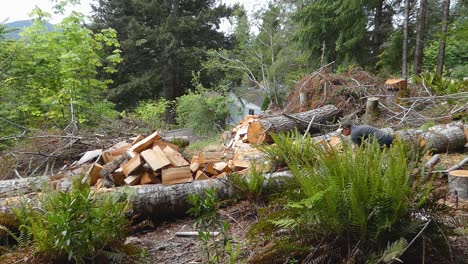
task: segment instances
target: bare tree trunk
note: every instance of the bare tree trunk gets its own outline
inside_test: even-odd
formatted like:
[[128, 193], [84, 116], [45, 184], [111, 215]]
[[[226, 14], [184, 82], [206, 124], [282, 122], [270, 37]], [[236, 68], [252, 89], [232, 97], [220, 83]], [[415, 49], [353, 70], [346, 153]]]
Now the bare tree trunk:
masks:
[[427, 8], [427, 4], [426, 0], [421, 0], [420, 4], [419, 13], [418, 26], [416, 40], [414, 68], [415, 75], [417, 75], [421, 74], [422, 70], [423, 57], [424, 43], [424, 35], [426, 20]]
[[405, 15], [404, 19], [403, 36], [403, 44], [402, 65], [402, 78], [406, 80], [408, 77], [408, 33], [409, 13], [410, 5], [409, 0], [405, 0]]
[[445, 57], [446, 37], [448, 29], [449, 18], [450, 0], [444, 0], [444, 4], [443, 9], [444, 7], [443, 13], [442, 28], [441, 32], [442, 34], [442, 38], [441, 38], [439, 47], [438, 56], [437, 66], [436, 73], [438, 76], [442, 76]]
[[384, 0], [378, 0], [375, 7], [374, 22], [374, 30], [373, 35], [374, 41], [374, 48], [373, 53], [372, 60], [375, 64], [378, 60], [378, 56], [381, 52], [381, 50], [383, 42], [383, 10]]

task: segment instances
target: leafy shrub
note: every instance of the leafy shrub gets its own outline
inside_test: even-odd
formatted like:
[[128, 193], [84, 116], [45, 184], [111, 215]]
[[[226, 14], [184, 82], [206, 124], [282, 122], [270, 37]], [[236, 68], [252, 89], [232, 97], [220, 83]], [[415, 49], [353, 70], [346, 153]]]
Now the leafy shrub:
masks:
[[115, 249], [115, 245], [121, 243], [125, 237], [125, 228], [128, 222], [125, 215], [128, 205], [128, 201], [120, 201], [115, 195], [105, 194], [95, 195], [87, 184], [81, 184], [79, 178], [73, 182], [71, 192], [51, 191], [40, 198], [40, 208], [25, 204], [14, 210], [15, 215], [21, 222], [20, 230], [22, 236], [31, 236], [33, 245], [38, 252], [59, 260], [64, 258], [77, 263], [82, 263], [86, 260], [92, 260], [101, 253]]
[[274, 241], [269, 248], [252, 259], [252, 263], [290, 257], [302, 259], [308, 263], [360, 263], [368, 261], [372, 263], [396, 258], [406, 251], [407, 239], [417, 234], [422, 227], [423, 219], [415, 216], [415, 212], [426, 202], [431, 184], [419, 183], [417, 191], [413, 193], [410, 182], [410, 170], [407, 159], [409, 155], [404, 144], [397, 142], [390, 148], [381, 149], [377, 142], [365, 144], [355, 150], [348, 144], [344, 144], [342, 150], [328, 150], [317, 144], [312, 144], [309, 137], [301, 145], [299, 134], [274, 136], [277, 155], [281, 155], [299, 184], [295, 194], [284, 197], [281, 203], [276, 203], [267, 212], [264, 218], [250, 230], [250, 237], [257, 240], [259, 233], [263, 234], [265, 239]]
[[196, 86], [196, 91], [190, 91], [176, 100], [176, 112], [177, 116], [176, 119], [179, 125], [193, 129], [193, 131], [201, 135], [214, 134], [219, 130], [223, 129], [225, 125], [225, 121], [229, 113], [228, 98], [216, 91], [210, 91], [197, 82], [196, 76], [194, 81]]
[[419, 77], [415, 77], [415, 82], [420, 83], [424, 82], [424, 83], [434, 94], [438, 95], [442, 95], [451, 94], [467, 91], [468, 87], [468, 81], [460, 81], [438, 76], [432, 73], [424, 73]]
[[139, 118], [149, 125], [153, 128], [157, 129], [166, 128], [165, 115], [167, 110], [170, 105], [170, 101], [163, 98], [161, 98], [155, 102], [151, 101], [145, 101], [140, 103], [135, 110], [135, 112]]

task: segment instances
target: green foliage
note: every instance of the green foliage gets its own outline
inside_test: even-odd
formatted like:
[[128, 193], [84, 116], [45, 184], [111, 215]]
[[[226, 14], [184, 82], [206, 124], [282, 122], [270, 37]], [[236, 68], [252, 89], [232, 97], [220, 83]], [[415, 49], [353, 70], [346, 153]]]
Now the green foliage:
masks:
[[138, 117], [146, 123], [152, 128], [157, 129], [162, 129], [166, 127], [165, 116], [167, 110], [171, 103], [171, 102], [163, 98], [161, 98], [154, 102], [152, 101], [146, 101], [140, 102], [135, 111]]
[[248, 176], [239, 175], [236, 173], [229, 175], [228, 180], [234, 187], [241, 196], [246, 198], [250, 201], [256, 203], [262, 202], [265, 198], [266, 191], [265, 187], [267, 180], [264, 174], [261, 169], [257, 169], [258, 167], [255, 162], [251, 162], [250, 171]]
[[401, 43], [403, 42], [403, 34], [402, 30], [397, 30], [391, 35], [389, 39], [385, 44], [383, 51], [378, 56], [379, 59], [377, 63], [377, 68], [381, 71], [388, 74], [392, 74], [399, 73], [401, 69], [402, 59], [402, 47]]
[[[232, 241], [228, 234], [229, 226], [229, 222], [221, 220], [217, 212], [219, 205], [216, 195], [216, 189], [207, 189], [203, 196], [190, 194], [188, 200], [192, 206], [187, 212], [195, 218], [195, 226], [199, 231], [198, 239], [202, 242], [204, 252], [207, 258], [207, 263], [214, 264], [226, 263], [235, 264], [239, 254], [239, 245], [237, 248], [233, 248]], [[221, 232], [222, 239], [218, 240], [212, 232]]]
[[[468, 61], [468, 43], [462, 39], [468, 37], [468, 32], [464, 37], [456, 35], [454, 36], [449, 36], [447, 40], [445, 52], [444, 66], [445, 70], [445, 76], [461, 80], [468, 75], [468, 70], [466, 61]], [[427, 47], [424, 51], [424, 68], [429, 71], [434, 71], [438, 56], [439, 45], [439, 41], [434, 41], [429, 43]]]
[[229, 112], [228, 101], [227, 97], [217, 92], [210, 91], [202, 86], [201, 84], [198, 84], [195, 91], [190, 91], [186, 94], [176, 99], [176, 113], [177, 115], [176, 120], [180, 126], [191, 128], [195, 133], [202, 135], [211, 135], [224, 128], [226, 118]]
[[334, 149], [330, 150], [319, 144], [310, 143], [310, 136], [303, 141], [298, 133], [274, 136], [276, 146], [272, 153], [279, 156], [287, 164], [299, 186], [294, 195], [285, 196], [283, 202], [273, 205], [267, 215], [249, 232], [252, 238], [261, 233], [265, 235], [266, 239], [271, 239], [273, 234], [279, 230], [288, 234], [287, 239], [282, 236], [274, 239], [274, 246], [262, 255], [266, 260], [285, 253], [285, 245], [295, 245], [295, 249], [289, 251], [289, 255], [307, 257], [308, 260], [333, 262], [353, 259], [359, 262], [375, 259], [387, 260], [389, 256], [398, 257], [403, 251], [405, 239], [415, 235], [421, 228], [421, 221], [413, 217], [412, 210], [417, 210], [426, 203], [431, 185], [419, 181], [417, 191], [412, 190], [410, 179], [411, 159], [420, 157], [411, 154], [402, 142], [396, 141], [391, 148], [381, 148], [376, 141], [366, 143], [354, 150], [351, 145], [344, 144], [341, 151]]
[[32, 237], [32, 242], [38, 252], [59, 260], [63, 258], [81, 263], [89, 259], [94, 259], [97, 255], [106, 251], [115, 250], [115, 245], [122, 243], [125, 236], [125, 228], [128, 221], [125, 215], [128, 208], [128, 201], [122, 200], [111, 194], [102, 194], [96, 195], [87, 184], [82, 184], [80, 179], [75, 179], [69, 192], [55, 191], [50, 191], [40, 198], [40, 207], [33, 207], [29, 204], [25, 203], [13, 211], [21, 223], [20, 230], [22, 236]]
[[[222, 48], [224, 43], [224, 34], [217, 30], [222, 19], [230, 15], [232, 9], [223, 4], [217, 4], [215, 0], [197, 0], [175, 4], [170, 1], [155, 1], [137, 0], [133, 1], [121, 0], [98, 0], [94, 9], [92, 29], [96, 32], [103, 28], [112, 27], [119, 32], [118, 39], [122, 46], [122, 56], [124, 62], [116, 74], [112, 74], [114, 82], [109, 89], [108, 98], [117, 104], [119, 109], [134, 108], [141, 100], [151, 100], [161, 97], [171, 100], [184, 94], [188, 89], [193, 88], [191, 84], [191, 72], [201, 70], [201, 62], [206, 58], [206, 50]], [[202, 76], [202, 81], [207, 87], [211, 80], [206, 76]]]
[[[362, 61], [366, 61], [366, 45], [362, 45], [366, 40], [366, 26], [368, 22], [365, 12], [366, 5], [362, 1], [352, 0], [343, 0], [337, 1], [323, 0], [317, 1], [307, 1], [305, 5], [297, 12], [296, 17], [301, 26], [296, 36], [303, 48], [310, 52], [311, 58], [321, 58], [323, 42], [326, 45], [325, 56], [327, 62], [336, 61], [339, 63], [345, 62]], [[315, 64], [320, 61], [316, 59]]]
[[[111, 80], [100, 81], [97, 77], [97, 70], [102, 69], [107, 72], [115, 71], [114, 66], [121, 62], [119, 44], [116, 39], [116, 31], [111, 29], [104, 29], [95, 34], [84, 27], [84, 17], [77, 13], [73, 13], [56, 26], [55, 31], [47, 31], [45, 24], [48, 14], [37, 9], [32, 12], [35, 17], [32, 26], [23, 31], [21, 41], [15, 42], [3, 43], [11, 56], [7, 60], [9, 66], [0, 79], [1, 114], [17, 124], [28, 126], [48, 125], [63, 126], [71, 122], [78, 124], [93, 124], [101, 121], [103, 117], [116, 117], [116, 112], [112, 110], [113, 105], [103, 100], [103, 93]], [[103, 52], [104, 47], [110, 50], [110, 56]]]
[[422, 83], [431, 90], [434, 94], [439, 95], [445, 95], [463, 92], [468, 91], [468, 81], [461, 81], [439, 76], [433, 73], [424, 73], [419, 77], [415, 77], [415, 83]]

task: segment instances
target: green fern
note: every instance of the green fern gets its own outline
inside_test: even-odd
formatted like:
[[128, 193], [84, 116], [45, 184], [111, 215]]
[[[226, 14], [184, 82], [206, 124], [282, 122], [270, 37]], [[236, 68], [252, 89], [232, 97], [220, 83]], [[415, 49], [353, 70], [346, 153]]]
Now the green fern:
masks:
[[[398, 247], [402, 245], [402, 238], [414, 237], [420, 230], [422, 222], [414, 217], [414, 211], [428, 208], [430, 195], [431, 183], [430, 179], [424, 182], [418, 181], [419, 187], [413, 190], [410, 181], [410, 171], [419, 165], [419, 150], [410, 148], [401, 142], [395, 141], [392, 147], [382, 149], [375, 140], [355, 149], [350, 145], [345, 143], [341, 150], [328, 150], [306, 138], [302, 141], [302, 136], [296, 132], [282, 135], [273, 135], [276, 145], [267, 149], [271, 155], [279, 155], [291, 171], [298, 186], [294, 191], [295, 195], [285, 196], [281, 203], [271, 205], [266, 214], [261, 214], [262, 218], [249, 232], [249, 237], [257, 241], [265, 239], [274, 243], [280, 253], [282, 244], [295, 243], [298, 248], [309, 248], [309, 253], [299, 250], [293, 250], [289, 253], [299, 259], [306, 258], [312, 263], [317, 261], [334, 262], [346, 259], [352, 262], [364, 262], [373, 260], [368, 256], [377, 255], [376, 260], [383, 256], [397, 257]], [[317, 243], [334, 250], [321, 252], [309, 247]], [[280, 239], [279, 230], [289, 235], [287, 239]]]

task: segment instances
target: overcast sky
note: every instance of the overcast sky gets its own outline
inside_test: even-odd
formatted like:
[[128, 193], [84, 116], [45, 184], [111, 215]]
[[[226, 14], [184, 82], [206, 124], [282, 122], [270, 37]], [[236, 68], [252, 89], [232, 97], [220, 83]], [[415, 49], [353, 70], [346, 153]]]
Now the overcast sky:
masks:
[[[4, 21], [11, 22], [19, 20], [25, 20], [29, 19], [29, 13], [37, 6], [44, 11], [52, 13], [52, 8], [53, 4], [48, 0], [0, 0], [1, 5], [0, 12], [0, 23]], [[231, 5], [235, 3], [239, 3], [244, 4], [247, 10], [251, 11], [257, 9], [261, 7], [262, 3], [266, 2], [266, 0], [220, 0], [224, 3]], [[72, 9], [80, 12], [86, 15], [89, 15], [91, 11], [90, 3], [94, 2], [96, 0], [81, 0], [81, 4], [73, 7]], [[50, 22], [54, 24], [60, 22], [63, 16], [53, 15], [53, 16]]]

